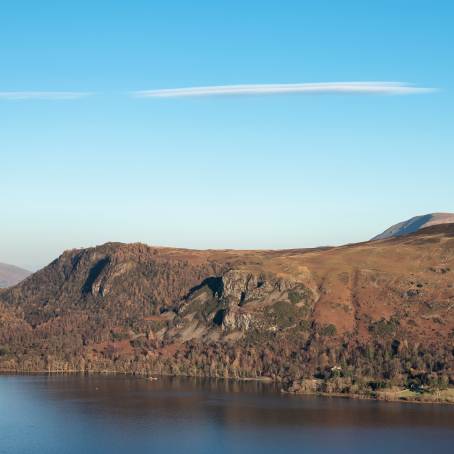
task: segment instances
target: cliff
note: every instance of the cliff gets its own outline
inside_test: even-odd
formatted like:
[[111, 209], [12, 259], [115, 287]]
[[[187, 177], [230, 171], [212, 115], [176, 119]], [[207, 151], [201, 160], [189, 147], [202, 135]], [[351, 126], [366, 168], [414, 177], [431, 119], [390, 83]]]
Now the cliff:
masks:
[[146, 374], [161, 373], [224, 377], [267, 377], [282, 382], [287, 389], [296, 389], [306, 380], [323, 380], [327, 392], [350, 392], [376, 388], [383, 385], [416, 386], [454, 383], [453, 341], [454, 337], [454, 223], [430, 227], [406, 236], [333, 248], [301, 249], [274, 251], [202, 251], [151, 247], [141, 244], [109, 243], [95, 248], [66, 251], [59, 258], [18, 285], [0, 292], [0, 369], [4, 371], [111, 371]]

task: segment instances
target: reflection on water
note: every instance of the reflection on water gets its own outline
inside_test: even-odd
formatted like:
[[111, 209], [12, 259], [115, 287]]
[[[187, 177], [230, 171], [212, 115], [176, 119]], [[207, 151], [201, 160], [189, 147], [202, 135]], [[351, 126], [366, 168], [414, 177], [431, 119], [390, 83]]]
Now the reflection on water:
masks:
[[432, 452], [436, 450], [449, 450], [454, 440], [454, 406], [390, 403], [330, 398], [303, 397], [283, 395], [272, 385], [255, 382], [242, 382], [164, 378], [152, 382], [133, 377], [93, 376], [1, 376], [0, 381], [0, 452], [20, 453], [25, 452], [123, 452], [127, 451], [219, 453], [242, 452], [329, 452]]

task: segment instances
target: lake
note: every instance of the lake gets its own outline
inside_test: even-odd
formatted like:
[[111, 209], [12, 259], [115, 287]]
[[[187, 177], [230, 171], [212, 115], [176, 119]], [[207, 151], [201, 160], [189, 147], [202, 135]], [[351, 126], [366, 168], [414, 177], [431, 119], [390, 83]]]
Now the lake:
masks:
[[388, 453], [451, 452], [454, 444], [454, 406], [349, 400], [341, 398], [309, 397], [282, 395], [275, 386], [263, 383], [163, 378], [153, 382], [134, 377], [112, 376], [24, 376], [0, 375], [0, 453], [7, 453], [171, 453], [280, 453], [285, 452]]

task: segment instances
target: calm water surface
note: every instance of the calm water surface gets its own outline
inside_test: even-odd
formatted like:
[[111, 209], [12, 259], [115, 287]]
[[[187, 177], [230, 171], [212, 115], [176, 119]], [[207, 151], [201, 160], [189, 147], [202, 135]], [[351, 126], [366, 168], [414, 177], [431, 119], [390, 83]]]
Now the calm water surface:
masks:
[[281, 395], [273, 386], [256, 383], [238, 383], [218, 381], [195, 381], [188, 379], [163, 379], [153, 382], [127, 377], [43, 376], [0, 376], [0, 453], [115, 453], [120, 452], [139, 453], [277, 453], [288, 452], [385, 453], [454, 452], [454, 406], [389, 403], [330, 398], [302, 397]]

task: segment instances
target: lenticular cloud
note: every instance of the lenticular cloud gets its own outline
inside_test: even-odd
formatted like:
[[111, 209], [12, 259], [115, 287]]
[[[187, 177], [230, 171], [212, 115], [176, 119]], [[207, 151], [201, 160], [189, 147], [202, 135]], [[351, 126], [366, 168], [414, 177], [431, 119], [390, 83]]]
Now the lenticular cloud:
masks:
[[306, 94], [328, 94], [332, 93], [349, 94], [380, 94], [395, 95], [416, 94], [434, 92], [434, 88], [417, 87], [407, 83], [397, 82], [326, 82], [322, 83], [273, 84], [230, 85], [178, 88], [137, 91], [133, 93], [134, 96], [144, 98], [196, 97], [205, 96], [227, 96], [250, 95]]
[[91, 95], [91, 93], [84, 92], [54, 91], [0, 91], [0, 100], [66, 100], [73, 100], [83, 98]]

